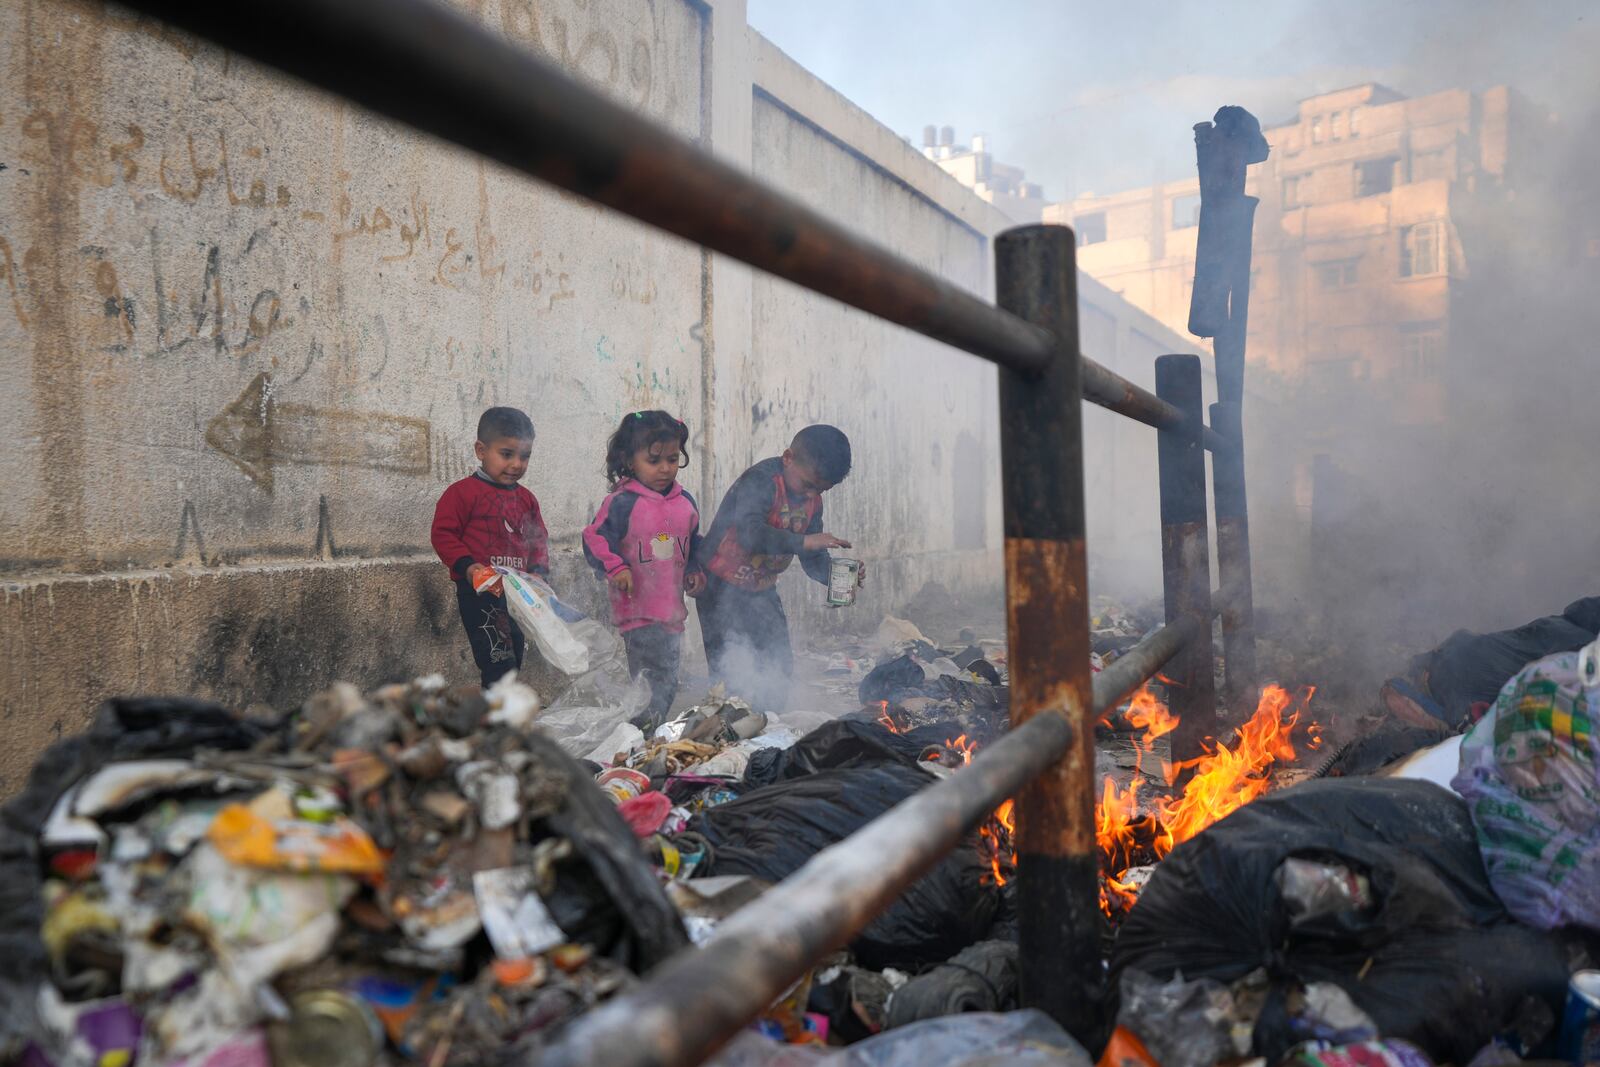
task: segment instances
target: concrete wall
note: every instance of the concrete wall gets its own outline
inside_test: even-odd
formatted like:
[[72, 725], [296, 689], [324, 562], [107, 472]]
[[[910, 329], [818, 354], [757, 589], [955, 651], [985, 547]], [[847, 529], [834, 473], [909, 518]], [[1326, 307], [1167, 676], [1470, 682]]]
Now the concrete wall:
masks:
[[[475, 418], [490, 403], [525, 407], [540, 431], [529, 479], [554, 535], [557, 580], [582, 600], [596, 595], [575, 539], [605, 492], [600, 467], [604, 439], [624, 411], [662, 405], [687, 418], [694, 434], [685, 480], [709, 512], [733, 477], [809, 421], [836, 421], [857, 443], [857, 473], [828, 498], [829, 525], [876, 565], [866, 601], [850, 616], [823, 614], [816, 588], [789, 587], [800, 624], [873, 623], [931, 577], [968, 591], [998, 591], [999, 510], [994, 371], [982, 364], [433, 143], [116, 8], [51, 0], [0, 0], [0, 417], [10, 429], [0, 444], [0, 717], [11, 733], [0, 759], [0, 793], [10, 793], [40, 746], [81, 726], [108, 693], [170, 691], [285, 707], [336, 677], [368, 685], [424, 671], [474, 677], [447, 581], [427, 549], [427, 524], [440, 489], [469, 471]], [[462, 0], [475, 18], [556, 59], [614, 96], [978, 293], [991, 292], [989, 239], [1007, 220], [747, 28], [739, 0]], [[1085, 287], [1110, 329], [1107, 363], [1183, 344], [1107, 292]]]

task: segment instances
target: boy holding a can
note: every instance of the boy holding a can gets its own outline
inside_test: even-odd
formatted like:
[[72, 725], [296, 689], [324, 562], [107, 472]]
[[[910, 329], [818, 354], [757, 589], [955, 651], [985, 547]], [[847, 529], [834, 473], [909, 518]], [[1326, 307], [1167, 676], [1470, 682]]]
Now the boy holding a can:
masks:
[[481, 467], [448, 487], [437, 502], [430, 541], [455, 582], [459, 611], [484, 688], [522, 665], [525, 638], [505, 607], [495, 565], [549, 577], [548, 537], [536, 497], [520, 483], [528, 468], [534, 436], [532, 421], [520, 409], [493, 406], [480, 416], [474, 450]]
[[[731, 694], [745, 696], [757, 710], [780, 710], [786, 701], [793, 661], [786, 618], [775, 584], [797, 554], [808, 577], [829, 586], [832, 560], [828, 549], [850, 547], [849, 543], [823, 530], [822, 494], [844, 480], [851, 468], [851, 446], [845, 434], [831, 425], [813, 425], [799, 431], [783, 454], [757, 463], [738, 478], [725, 496], [694, 560], [706, 574], [705, 586], [696, 603], [711, 678], [726, 682]], [[857, 585], [865, 579], [864, 566], [856, 574]]]

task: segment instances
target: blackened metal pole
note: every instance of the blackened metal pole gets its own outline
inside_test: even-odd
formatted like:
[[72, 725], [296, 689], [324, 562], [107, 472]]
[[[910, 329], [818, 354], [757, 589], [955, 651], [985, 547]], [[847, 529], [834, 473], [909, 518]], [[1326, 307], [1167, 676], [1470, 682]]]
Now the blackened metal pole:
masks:
[[1252, 713], [1255, 702], [1256, 669], [1251, 571], [1244, 468], [1242, 403], [1249, 304], [1254, 215], [1258, 200], [1245, 194], [1247, 166], [1265, 161], [1270, 151], [1256, 118], [1240, 107], [1224, 107], [1216, 113], [1215, 122], [1194, 126], [1202, 205], [1189, 324], [1192, 333], [1214, 338], [1218, 403], [1211, 408], [1211, 428], [1234, 447], [1212, 450], [1219, 579], [1227, 596], [1222, 613], [1225, 659], [1225, 700], [1234, 721]]
[[[1225, 593], [1221, 614], [1224, 648], [1225, 685], [1224, 702], [1232, 725], [1236, 725], [1255, 710], [1257, 681], [1252, 582], [1244, 456], [1241, 446], [1215, 451], [1212, 456], [1213, 495], [1217, 543], [1218, 580]], [[1238, 402], [1218, 402], [1210, 406], [1210, 424], [1219, 434], [1236, 442], [1242, 439], [1241, 406]]]
[[1245, 341], [1247, 325], [1253, 219], [1258, 200], [1245, 195], [1246, 166], [1266, 161], [1270, 149], [1254, 116], [1240, 107], [1222, 107], [1216, 114], [1214, 123], [1198, 123], [1194, 128], [1201, 195], [1201, 205], [1189, 323], [1190, 333], [1215, 339], [1218, 400], [1242, 403]]
[[[1173, 762], [1180, 765], [1202, 755], [1204, 741], [1217, 735], [1212, 657], [1211, 596], [1204, 451], [1195, 442], [1169, 430], [1157, 432], [1165, 617], [1169, 625], [1188, 615], [1203, 624], [1199, 638], [1169, 664], [1169, 706], [1179, 720], [1171, 741]], [[1157, 394], [1195, 419], [1202, 416], [1201, 363], [1196, 355], [1163, 355], [1156, 360]]]
[[1074, 235], [1066, 226], [1026, 226], [1005, 232], [996, 239], [997, 300], [1000, 307], [1051, 332], [1057, 346], [1041, 376], [1029, 377], [1002, 368], [1000, 372], [1001, 446], [1012, 722], [1015, 729], [1038, 715], [1063, 714], [1074, 732], [1067, 754], [1025, 788], [1017, 799], [1018, 909], [1022, 1002], [1046, 1011], [1092, 1051], [1103, 1042], [1104, 981], [1100, 951], [1101, 915], [1098, 905], [1098, 859], [1093, 822], [1093, 722], [1085, 541], [1081, 390]]

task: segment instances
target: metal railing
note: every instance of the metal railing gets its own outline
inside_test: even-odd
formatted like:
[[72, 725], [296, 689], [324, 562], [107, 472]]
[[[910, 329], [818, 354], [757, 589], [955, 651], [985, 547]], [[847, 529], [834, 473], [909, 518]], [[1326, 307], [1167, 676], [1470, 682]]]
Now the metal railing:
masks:
[[[430, 0], [123, 0], [133, 7], [555, 186], [994, 363], [1000, 368], [1000, 413], [1012, 729], [958, 773], [931, 786], [832, 848], [723, 923], [707, 943], [669, 960], [631, 991], [577, 1019], [540, 1059], [541, 1064], [658, 1067], [698, 1063], [763, 1010], [827, 954], [845, 943], [1007, 798], [1016, 795], [1017, 892], [1023, 1000], [1046, 1011], [1092, 1046], [1102, 1029], [1104, 998], [1094, 801], [1093, 729], [1096, 718], [1165, 667], [1182, 724], [1173, 740], [1175, 758], [1196, 754], [1201, 740], [1216, 733], [1204, 452], [1213, 451], [1217, 516], [1243, 518], [1244, 488], [1237, 398], [1212, 406], [1212, 427], [1203, 420], [1198, 356], [1160, 356], [1154, 395], [1079, 353], [1074, 238], [1067, 227], [1027, 226], [995, 239], [998, 308], [859, 237], [584, 86], [552, 64]], [[1082, 402], [1086, 400], [1158, 429], [1166, 624], [1097, 676], [1091, 677], [1083, 489]], [[1228, 619], [1249, 618], [1248, 533], [1219, 545], [1232, 555], [1218, 569], [1231, 584], [1221, 610], [1228, 647], [1249, 637]]]

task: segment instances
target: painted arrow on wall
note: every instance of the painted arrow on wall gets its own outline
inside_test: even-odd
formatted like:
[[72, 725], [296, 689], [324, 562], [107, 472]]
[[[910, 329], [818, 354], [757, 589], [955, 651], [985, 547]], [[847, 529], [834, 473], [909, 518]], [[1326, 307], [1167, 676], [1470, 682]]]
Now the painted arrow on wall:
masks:
[[272, 492], [274, 465], [283, 463], [356, 467], [422, 475], [430, 471], [430, 423], [426, 419], [349, 411], [277, 402], [269, 373], [260, 373], [233, 402], [207, 424], [206, 441], [266, 491]]

